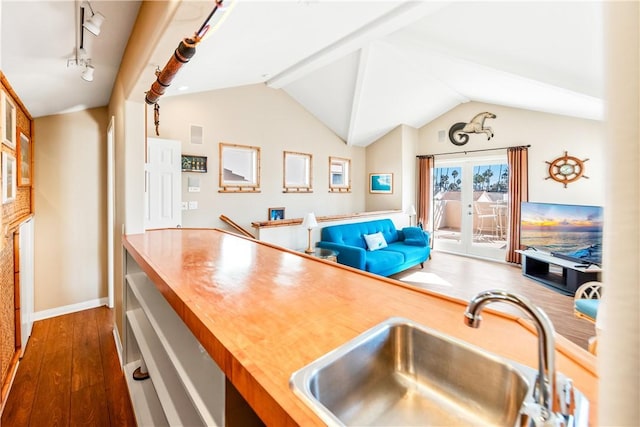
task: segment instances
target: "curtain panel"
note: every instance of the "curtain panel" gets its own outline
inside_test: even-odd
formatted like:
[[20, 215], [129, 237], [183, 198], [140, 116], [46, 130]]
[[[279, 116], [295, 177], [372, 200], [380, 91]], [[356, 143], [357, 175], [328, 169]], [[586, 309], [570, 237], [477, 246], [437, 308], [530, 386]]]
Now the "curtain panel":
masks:
[[508, 199], [508, 215], [509, 227], [508, 225], [507, 251], [505, 259], [507, 262], [521, 264], [521, 255], [515, 251], [520, 249], [520, 243], [521, 202], [528, 201], [528, 147], [512, 147], [507, 149], [507, 158], [509, 170]]
[[[418, 223], [422, 223], [424, 229], [433, 232], [433, 226], [430, 214], [433, 194], [432, 193], [433, 186], [432, 179], [434, 163], [434, 156], [422, 156], [418, 158], [418, 182], [417, 213]], [[433, 243], [433, 238], [431, 240]]]

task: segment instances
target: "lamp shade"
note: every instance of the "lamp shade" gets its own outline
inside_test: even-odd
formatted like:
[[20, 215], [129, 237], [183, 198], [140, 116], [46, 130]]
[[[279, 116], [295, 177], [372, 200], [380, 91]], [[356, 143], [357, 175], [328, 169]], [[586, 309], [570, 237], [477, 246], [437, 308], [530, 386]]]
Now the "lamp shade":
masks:
[[83, 27], [96, 36], [100, 35], [101, 27], [102, 23], [104, 22], [105, 18], [101, 13], [97, 12], [98, 13], [93, 14], [91, 18], [84, 22]]
[[407, 210], [406, 214], [407, 213], [409, 215], [416, 215], [416, 210], [414, 205], [411, 205]]
[[94, 72], [95, 68], [91, 65], [87, 65], [86, 69], [85, 70], [82, 74], [81, 76], [83, 80], [90, 82], [94, 81]]
[[302, 224], [303, 227], [310, 230], [311, 229], [316, 228], [318, 225], [316, 218], [314, 214], [315, 213], [307, 213], [304, 218]]

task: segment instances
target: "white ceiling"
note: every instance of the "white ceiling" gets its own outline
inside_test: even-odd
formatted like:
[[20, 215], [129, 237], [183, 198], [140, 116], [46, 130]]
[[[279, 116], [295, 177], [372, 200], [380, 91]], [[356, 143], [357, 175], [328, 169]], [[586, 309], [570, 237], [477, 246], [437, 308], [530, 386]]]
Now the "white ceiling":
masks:
[[[603, 38], [601, 2], [484, 2], [322, 1], [318, 0], [276, 1], [227, 0], [223, 9], [215, 15], [216, 26], [198, 46], [196, 56], [181, 69], [164, 96], [261, 83], [286, 92], [348, 143], [364, 147], [400, 124], [420, 127], [463, 102], [475, 101], [598, 120], [603, 118]], [[96, 79], [92, 84], [81, 81], [78, 70], [67, 69], [65, 58], [73, 52], [75, 27], [71, 21], [77, 4], [69, 1], [21, 2], [2, 0], [2, 69], [34, 117], [106, 104], [139, 3], [123, 1], [98, 1], [90, 3], [108, 18], [98, 39], [91, 36], [89, 49], [96, 67]], [[141, 100], [155, 78], [154, 69], [164, 66], [182, 38], [195, 34], [211, 10], [213, 1], [184, 1], [155, 51], [134, 92]], [[37, 30], [29, 32], [19, 30], [28, 26]]]

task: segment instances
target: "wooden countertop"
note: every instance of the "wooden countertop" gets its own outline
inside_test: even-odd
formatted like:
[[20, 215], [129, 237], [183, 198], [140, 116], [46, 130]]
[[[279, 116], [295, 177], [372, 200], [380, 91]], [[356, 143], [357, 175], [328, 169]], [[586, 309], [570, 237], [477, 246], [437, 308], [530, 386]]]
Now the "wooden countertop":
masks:
[[[482, 326], [478, 330], [467, 327], [462, 323], [466, 302], [431, 293], [391, 279], [380, 278], [333, 263], [218, 230], [206, 229], [151, 230], [143, 234], [125, 236], [124, 246], [165, 297], [245, 399], [267, 425], [323, 425], [319, 418], [291, 391], [288, 381], [292, 373], [375, 325], [393, 316], [405, 317], [526, 365], [537, 367], [537, 341], [535, 330], [529, 322], [507, 314], [486, 310]], [[572, 378], [576, 387], [589, 399], [592, 424], [597, 420], [597, 381], [595, 357], [559, 335], [556, 340], [557, 370]]]

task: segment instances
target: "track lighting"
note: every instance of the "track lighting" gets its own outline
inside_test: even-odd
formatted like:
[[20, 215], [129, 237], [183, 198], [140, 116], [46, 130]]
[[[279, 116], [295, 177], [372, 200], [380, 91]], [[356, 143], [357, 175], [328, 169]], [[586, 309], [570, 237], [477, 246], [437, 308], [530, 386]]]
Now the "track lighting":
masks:
[[103, 15], [99, 13], [96, 13], [83, 24], [83, 27], [96, 36], [100, 35], [101, 26], [105, 19]]
[[88, 5], [92, 15], [89, 19], [83, 22], [83, 27], [96, 36], [100, 35], [101, 27], [105, 19], [105, 18], [102, 14], [98, 12], [94, 12], [91, 5], [89, 1], [86, 1], [87, 5]]
[[94, 12], [90, 2], [87, 0], [86, 2], [91, 12], [91, 18], [87, 19], [86, 21], [82, 23], [82, 26], [88, 30], [92, 34], [97, 37], [100, 33], [100, 26], [101, 28], [104, 21], [104, 15], [99, 12]]
[[94, 70], [95, 70], [94, 66], [90, 65], [87, 65], [81, 76], [82, 79], [88, 82], [92, 82], [94, 78]]

